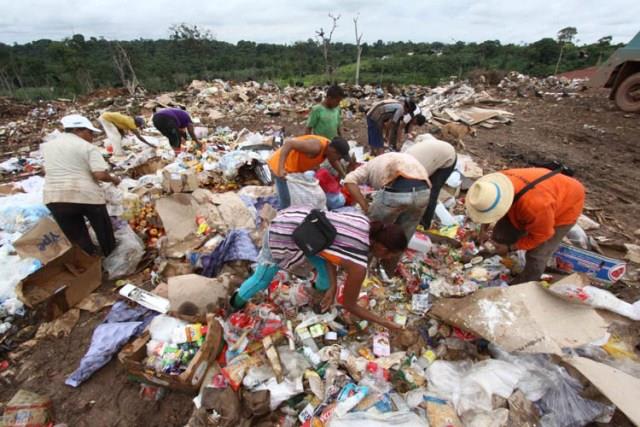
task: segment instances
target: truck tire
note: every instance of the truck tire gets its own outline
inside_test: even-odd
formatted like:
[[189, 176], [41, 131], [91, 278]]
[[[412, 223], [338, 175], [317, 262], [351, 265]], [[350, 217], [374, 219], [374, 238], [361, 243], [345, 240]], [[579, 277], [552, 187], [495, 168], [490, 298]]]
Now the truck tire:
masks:
[[629, 112], [640, 112], [640, 71], [627, 77], [618, 87], [615, 94], [615, 103], [622, 111]]

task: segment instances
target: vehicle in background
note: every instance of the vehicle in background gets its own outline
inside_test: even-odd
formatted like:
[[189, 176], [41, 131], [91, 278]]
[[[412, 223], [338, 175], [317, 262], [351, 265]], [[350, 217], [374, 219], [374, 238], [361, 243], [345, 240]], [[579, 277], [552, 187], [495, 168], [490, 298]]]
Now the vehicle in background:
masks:
[[640, 113], [640, 31], [627, 45], [615, 51], [607, 61], [599, 67], [596, 73], [589, 81], [589, 86], [611, 88], [610, 97], [620, 109], [626, 112], [633, 112]]

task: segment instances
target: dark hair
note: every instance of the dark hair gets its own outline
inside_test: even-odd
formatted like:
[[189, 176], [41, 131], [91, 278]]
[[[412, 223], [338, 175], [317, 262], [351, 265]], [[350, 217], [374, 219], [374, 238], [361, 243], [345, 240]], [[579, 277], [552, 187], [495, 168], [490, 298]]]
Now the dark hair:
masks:
[[338, 98], [344, 98], [345, 94], [343, 90], [340, 86], [336, 85], [333, 85], [328, 88], [326, 93], [326, 97], [331, 98], [337, 99]]
[[426, 122], [426, 117], [422, 114], [418, 114], [414, 117], [416, 125], [421, 126], [425, 124]]
[[405, 107], [411, 114], [416, 108], [417, 107], [415, 102], [409, 98], [405, 98]]
[[398, 224], [390, 224], [377, 221], [371, 221], [369, 235], [371, 241], [380, 243], [392, 252], [400, 252], [405, 250], [408, 246], [408, 242], [403, 230]]

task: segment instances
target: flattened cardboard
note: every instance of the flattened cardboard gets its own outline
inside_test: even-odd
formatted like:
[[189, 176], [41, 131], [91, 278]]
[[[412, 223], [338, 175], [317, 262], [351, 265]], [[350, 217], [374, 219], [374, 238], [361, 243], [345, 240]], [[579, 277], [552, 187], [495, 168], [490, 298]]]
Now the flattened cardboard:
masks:
[[100, 258], [88, 255], [77, 246], [72, 246], [70, 249], [21, 281], [16, 288], [17, 297], [26, 305], [31, 308], [41, 304], [45, 305], [48, 319], [56, 318], [81, 301], [99, 287], [102, 279], [101, 264]]
[[43, 217], [35, 226], [21, 236], [14, 244], [17, 253], [23, 258], [28, 258], [30, 257], [38, 259], [44, 266], [70, 249], [72, 245], [53, 218]]
[[157, 200], [155, 207], [164, 227], [170, 242], [177, 242], [182, 241], [191, 235], [195, 235], [197, 231], [197, 225], [195, 221], [197, 213], [197, 204], [191, 195], [187, 194], [174, 194], [167, 197]]
[[[535, 282], [530, 282], [505, 288], [484, 288], [464, 298], [446, 298], [435, 301], [430, 313], [444, 321], [495, 343], [510, 352], [562, 354], [562, 347], [576, 347], [603, 338], [609, 324], [594, 308], [569, 303], [552, 295]], [[562, 281], [574, 279], [570, 276]]]
[[565, 361], [574, 367], [581, 373], [630, 419], [636, 425], [640, 425], [640, 395], [640, 379], [634, 377], [624, 372], [610, 366], [582, 357], [566, 358]]
[[195, 274], [180, 275], [168, 278], [168, 293], [170, 304], [170, 311], [183, 313], [184, 307], [191, 306], [198, 309], [199, 314], [203, 315], [208, 312], [212, 312], [211, 308], [216, 308], [221, 303], [229, 297], [230, 279], [228, 275], [212, 279]]

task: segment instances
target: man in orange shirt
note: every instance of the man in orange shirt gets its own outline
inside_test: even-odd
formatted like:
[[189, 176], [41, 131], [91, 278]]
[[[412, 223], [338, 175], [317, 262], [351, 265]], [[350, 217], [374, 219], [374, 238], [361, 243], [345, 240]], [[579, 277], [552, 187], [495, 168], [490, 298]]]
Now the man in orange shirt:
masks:
[[512, 169], [487, 175], [478, 180], [469, 188], [466, 198], [467, 215], [475, 222], [481, 224], [496, 223], [492, 235], [498, 254], [505, 254], [511, 250], [526, 250], [526, 265], [524, 271], [513, 280], [513, 284], [539, 280], [544, 271], [548, 260], [558, 247], [564, 237], [576, 222], [583, 209], [585, 197], [585, 191], [583, 185], [575, 179], [560, 173], [560, 170], [552, 171], [542, 168], [527, 168], [523, 169]]
[[318, 168], [325, 159], [329, 160], [330, 164], [336, 169], [342, 178], [345, 174], [343, 168], [338, 160], [343, 159], [349, 161], [349, 145], [345, 139], [339, 136], [334, 137], [331, 141], [324, 137], [316, 135], [305, 135], [287, 139], [281, 148], [276, 151], [267, 162], [274, 176], [279, 202], [279, 210], [290, 206], [290, 196], [285, 176], [289, 173], [301, 173]]

